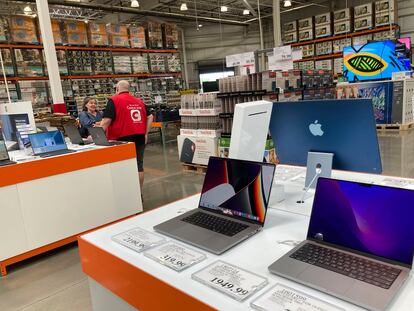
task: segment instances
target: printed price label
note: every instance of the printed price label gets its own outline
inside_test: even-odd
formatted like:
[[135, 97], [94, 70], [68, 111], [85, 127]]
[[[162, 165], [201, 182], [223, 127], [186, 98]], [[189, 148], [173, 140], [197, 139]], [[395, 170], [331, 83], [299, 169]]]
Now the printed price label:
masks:
[[282, 311], [286, 310], [295, 311], [342, 311], [346, 310], [305, 294], [301, 292], [283, 285], [281, 284], [276, 284], [275, 286], [252, 302], [251, 307], [257, 310], [265, 311]]
[[144, 255], [164, 265], [177, 271], [181, 271], [205, 259], [207, 257], [201, 253], [178, 244], [173, 242], [168, 242], [145, 252]]
[[193, 274], [192, 278], [221, 292], [239, 301], [243, 301], [268, 284], [267, 279], [263, 277], [230, 264], [222, 261], [216, 261], [216, 262], [201, 270]]
[[137, 252], [141, 252], [151, 247], [153, 247], [165, 241], [165, 238], [153, 233], [147, 231], [140, 228], [135, 228], [133, 229], [119, 234], [112, 237], [112, 240]]

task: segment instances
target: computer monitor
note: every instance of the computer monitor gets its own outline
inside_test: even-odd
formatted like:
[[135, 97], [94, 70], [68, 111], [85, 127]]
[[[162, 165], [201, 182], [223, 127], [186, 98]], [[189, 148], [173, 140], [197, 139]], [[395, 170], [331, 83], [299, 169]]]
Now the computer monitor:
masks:
[[288, 102], [274, 103], [272, 111], [270, 129], [280, 163], [293, 165], [306, 166], [308, 152], [333, 153], [333, 169], [372, 173], [382, 173], [382, 168], [372, 101], [371, 99], [354, 99], [352, 100], [331, 100]]
[[51, 132], [46, 132], [33, 134], [29, 134], [29, 138], [34, 154], [37, 155], [49, 152], [67, 149], [63, 134], [59, 131], [49, 131]]

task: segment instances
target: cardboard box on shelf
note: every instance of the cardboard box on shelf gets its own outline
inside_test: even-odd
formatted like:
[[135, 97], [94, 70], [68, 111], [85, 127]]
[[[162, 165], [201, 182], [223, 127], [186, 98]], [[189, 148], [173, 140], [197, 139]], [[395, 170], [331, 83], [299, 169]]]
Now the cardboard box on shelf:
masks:
[[373, 3], [367, 3], [362, 5], [356, 6], [354, 8], [354, 14], [355, 18], [369, 15], [372, 16], [373, 14]]
[[131, 27], [129, 28], [130, 34], [130, 44], [132, 48], [146, 48], [146, 43], [145, 28], [141, 26], [137, 26], [139, 27]]
[[92, 33], [91, 33], [89, 37], [89, 44], [93, 46], [107, 46], [108, 44], [108, 37], [106, 34]]
[[89, 26], [89, 29], [90, 33], [97, 34], [106, 34], [107, 32], [106, 25], [102, 23], [98, 23], [90, 22], [88, 28]]
[[165, 48], [177, 49], [178, 47], [178, 32], [177, 25], [172, 23], [166, 23], [162, 25], [163, 33], [163, 43]]
[[128, 36], [128, 29], [126, 25], [118, 25], [114, 24], [116, 25], [110, 25], [108, 26], [108, 30], [109, 34], [113, 35], [122, 36]]
[[72, 33], [80, 33], [86, 35], [87, 32], [86, 25], [83, 21], [64, 21], [64, 26], [65, 30], [68, 35]]
[[161, 24], [160, 24], [156, 22], [149, 21], [147, 24], [147, 28], [148, 40], [147, 40], [149, 49], [150, 48], [163, 48], [162, 31]]
[[8, 22], [6, 18], [0, 17], [0, 41], [8, 41], [9, 39]]
[[35, 31], [36, 29], [36, 19], [26, 16], [11, 16], [10, 19], [10, 27], [11, 31], [20, 30], [22, 29]]
[[315, 25], [317, 26], [319, 25], [330, 24], [332, 20], [332, 14], [333, 13], [329, 12], [327, 13], [326, 13], [318, 15], [315, 16]]
[[297, 20], [293, 21], [283, 24], [283, 31], [286, 32], [290, 32], [297, 31], [297, 21], [295, 21]]
[[11, 31], [11, 36], [12, 42], [19, 43], [39, 43], [39, 42], [36, 31], [34, 30], [19, 29]]
[[110, 35], [110, 45], [116, 47], [129, 47], [129, 39], [127, 35], [126, 36], [122, 35]]
[[217, 138], [201, 137], [178, 135], [177, 137], [179, 157], [181, 162], [193, 164], [198, 164], [207, 165], [210, 156], [217, 156], [217, 144], [218, 140]]
[[87, 45], [88, 43], [86, 32], [84, 33], [80, 33], [75, 32], [71, 33], [68, 33], [67, 36], [67, 43], [71, 45]]

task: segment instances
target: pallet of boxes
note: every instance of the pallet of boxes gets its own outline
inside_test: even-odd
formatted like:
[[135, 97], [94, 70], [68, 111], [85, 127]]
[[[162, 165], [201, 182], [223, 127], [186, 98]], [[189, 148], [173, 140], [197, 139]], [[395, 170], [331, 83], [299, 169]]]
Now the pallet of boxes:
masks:
[[181, 119], [181, 125], [180, 134], [177, 138], [179, 155], [180, 160], [183, 164], [184, 171], [189, 171], [197, 173], [204, 173], [210, 156], [217, 156], [218, 152], [217, 148], [218, 138], [220, 135], [220, 123], [219, 114], [221, 111], [221, 106], [215, 93], [207, 93], [205, 94], [189, 94], [181, 96], [181, 108], [179, 112]]

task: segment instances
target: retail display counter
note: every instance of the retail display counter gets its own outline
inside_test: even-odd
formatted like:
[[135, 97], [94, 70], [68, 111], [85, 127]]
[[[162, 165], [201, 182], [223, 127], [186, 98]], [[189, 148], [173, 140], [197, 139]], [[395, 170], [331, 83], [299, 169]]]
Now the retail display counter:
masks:
[[0, 167], [0, 213], [2, 221], [0, 228], [0, 260], [1, 274], [6, 275], [6, 266], [77, 240], [77, 235], [98, 227], [127, 217], [141, 212], [142, 208], [135, 149], [131, 143], [122, 145], [109, 147], [87, 146], [73, 146], [78, 152], [47, 158], [34, 158], [17, 151], [9, 153], [11, 158], [19, 164]]
[[[113, 236], [137, 227], [153, 232], [153, 226], [185, 212], [197, 206], [200, 195], [195, 195], [149, 212], [112, 225], [79, 237], [80, 252], [83, 269], [89, 278], [93, 306], [95, 310], [162, 310], [166, 309], [193, 310], [252, 310], [250, 303], [277, 283], [281, 284], [334, 305], [345, 310], [363, 310], [363, 309], [334, 297], [269, 273], [268, 266], [290, 250], [299, 242], [305, 240], [313, 198], [313, 194], [309, 192], [303, 204], [295, 203], [302, 198], [305, 168], [278, 165], [264, 230], [223, 254], [218, 256], [199, 250], [208, 257], [201, 262], [181, 272], [177, 272], [152, 260], [142, 253], [138, 253], [113, 241]], [[267, 278], [269, 282], [267, 286], [244, 301], [239, 302], [192, 279], [191, 275], [219, 259], [245, 269]], [[333, 177], [342, 179], [411, 188], [414, 186], [414, 180], [374, 175], [334, 171]], [[390, 305], [389, 311], [412, 311], [412, 297], [414, 293], [414, 281], [411, 276]], [[280, 197], [284, 197], [283, 202], [277, 202]]]

